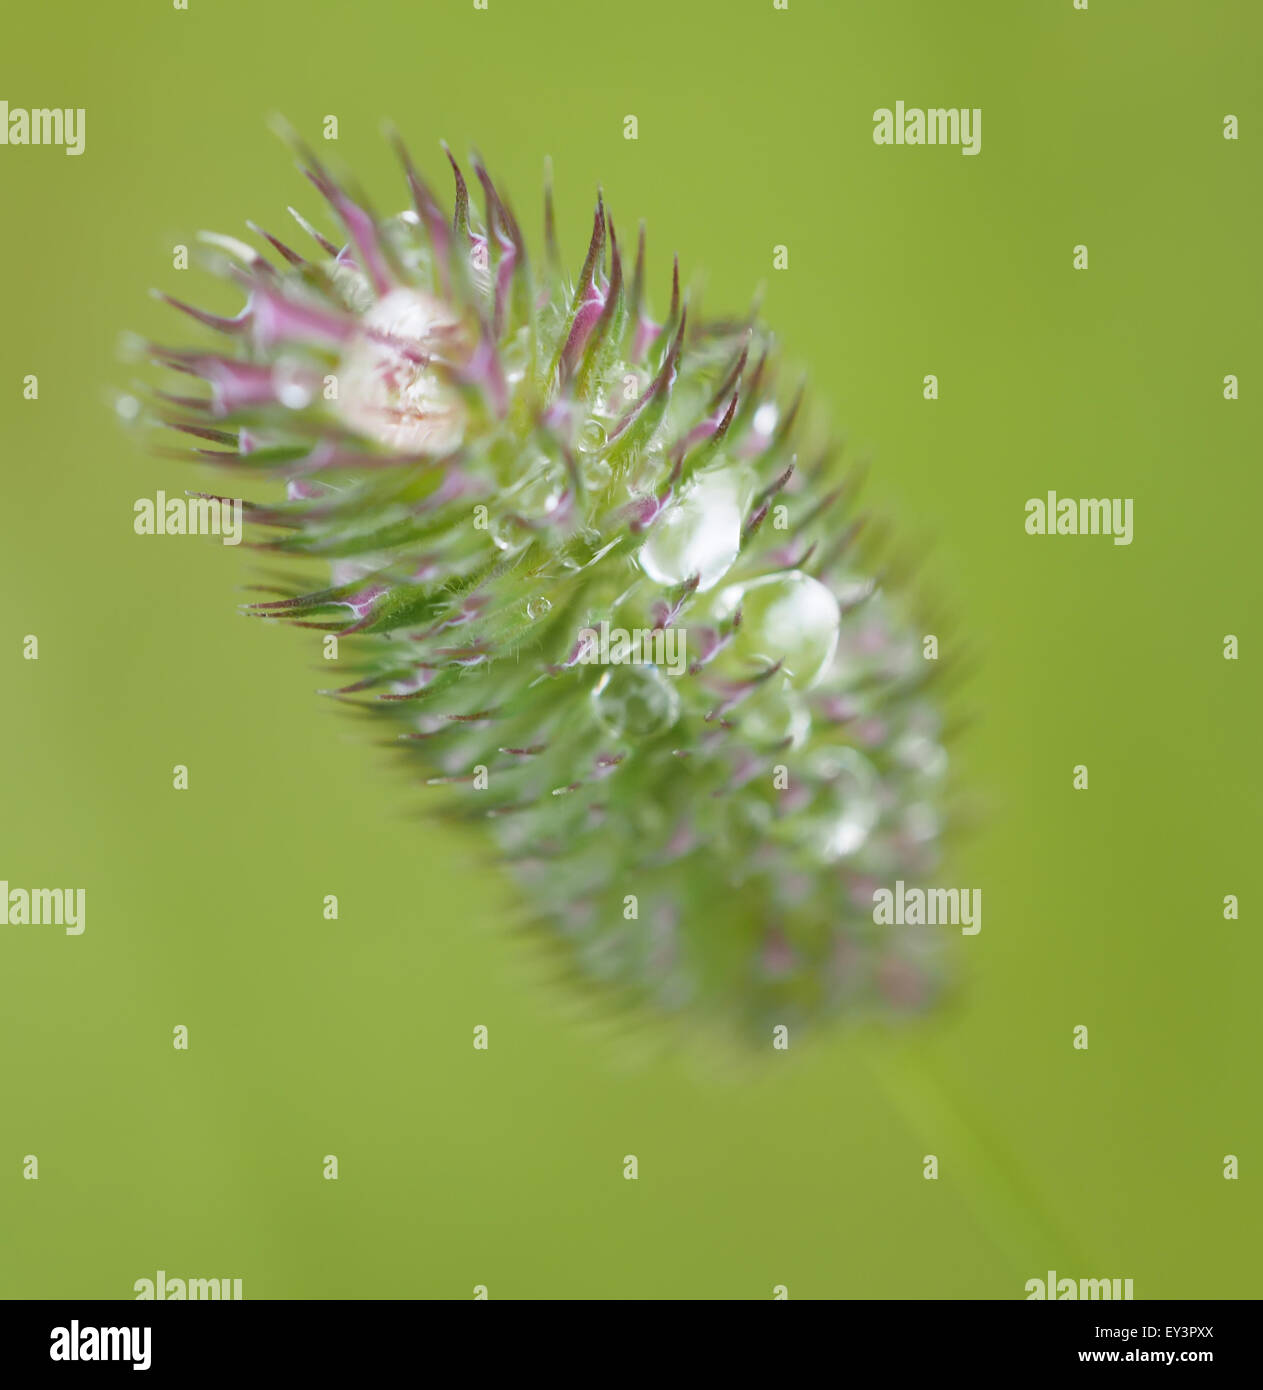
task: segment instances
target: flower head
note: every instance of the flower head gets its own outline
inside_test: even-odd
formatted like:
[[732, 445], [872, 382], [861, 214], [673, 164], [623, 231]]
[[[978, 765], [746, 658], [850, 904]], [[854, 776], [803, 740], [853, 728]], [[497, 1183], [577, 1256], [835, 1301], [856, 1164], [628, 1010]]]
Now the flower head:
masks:
[[876, 1004], [921, 1008], [938, 974], [923, 942], [873, 925], [872, 885], [924, 874], [936, 859], [944, 757], [918, 642], [900, 596], [875, 579], [853, 506], [853, 480], [837, 475], [834, 448], [808, 426], [801, 390], [783, 390], [776, 346], [755, 315], [708, 321], [681, 291], [677, 265], [664, 313], [650, 311], [643, 226], [631, 258], [599, 196], [585, 256], [574, 279], [561, 269], [547, 194], [543, 255], [531, 256], [515, 215], [480, 163], [481, 214], [455, 161], [455, 207], [446, 213], [400, 144], [412, 207], [381, 220], [300, 146], [305, 172], [330, 206], [337, 232], [297, 219], [315, 247], [301, 252], [259, 228], [260, 247], [215, 237], [216, 268], [245, 291], [242, 312], [228, 319], [170, 300], [218, 343], [151, 351], [155, 362], [204, 384], [201, 394], [157, 392], [154, 416], [197, 443], [192, 456], [285, 488], [246, 510], [258, 547], [307, 563], [309, 576], [248, 611], [340, 635], [346, 676], [335, 697], [381, 713], [449, 813], [484, 823], [530, 895], [533, 919], [581, 973], [665, 1010], [733, 1015], [763, 1027]]

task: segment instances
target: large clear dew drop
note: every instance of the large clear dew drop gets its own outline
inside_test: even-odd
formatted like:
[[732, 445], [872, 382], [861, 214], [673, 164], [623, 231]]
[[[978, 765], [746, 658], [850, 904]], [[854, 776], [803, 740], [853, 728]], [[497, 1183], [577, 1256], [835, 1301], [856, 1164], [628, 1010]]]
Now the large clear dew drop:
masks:
[[837, 650], [840, 622], [839, 605], [830, 590], [822, 583], [798, 570], [769, 576], [723, 591], [719, 604], [725, 612], [741, 607], [742, 621], [734, 642], [734, 655], [753, 664], [768, 666], [778, 664], [794, 688], [804, 690], [815, 684], [827, 669]]
[[665, 587], [675, 587], [697, 575], [699, 592], [710, 589], [722, 579], [739, 555], [746, 488], [745, 480], [738, 470], [726, 469], [699, 476], [681, 498], [656, 520], [638, 556], [641, 568], [653, 581]]
[[677, 688], [655, 666], [628, 666], [610, 667], [603, 673], [591, 693], [592, 709], [602, 728], [613, 738], [647, 738], [665, 731], [673, 726], [679, 716], [680, 700]]

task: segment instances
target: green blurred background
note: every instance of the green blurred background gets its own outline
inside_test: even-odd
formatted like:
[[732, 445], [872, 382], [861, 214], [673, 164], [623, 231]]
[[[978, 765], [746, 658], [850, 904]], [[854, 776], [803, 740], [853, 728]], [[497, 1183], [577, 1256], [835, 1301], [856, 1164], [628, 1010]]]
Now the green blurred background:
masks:
[[[249, 1297], [443, 1297], [746, 1297], [1021, 1297], [1031, 1276], [1133, 1277], [1137, 1297], [1259, 1296], [1258, 941], [1258, 420], [1261, 11], [1251, 3], [1012, 3], [660, 0], [615, 5], [501, 0], [336, 5], [317, 0], [71, 3], [8, 14], [0, 93], [13, 106], [87, 107], [87, 152], [2, 147], [0, 655], [5, 722], [0, 874], [16, 886], [85, 885], [87, 932], [0, 928], [0, 1295], [125, 1297], [141, 1276], [241, 1277]], [[959, 1004], [922, 1025], [820, 1037], [753, 1066], [629, 1048], [581, 1021], [502, 931], [514, 890], [479, 867], [479, 842], [409, 817], [417, 797], [318, 688], [324, 681], [313, 638], [236, 616], [251, 560], [212, 541], [134, 536], [133, 501], [210, 482], [138, 451], [110, 417], [121, 329], [171, 335], [174, 316], [144, 298], [151, 284], [198, 301], [206, 281], [171, 269], [171, 248], [203, 227], [243, 235], [248, 217], [289, 238], [285, 205], [318, 206], [265, 122], [279, 111], [314, 141], [335, 114], [341, 139], [321, 152], [359, 174], [379, 207], [404, 206], [403, 188], [378, 127], [391, 116], [439, 183], [439, 138], [483, 154], [529, 226], [538, 227], [542, 157], [553, 155], [565, 249], [579, 258], [598, 182], [621, 226], [645, 216], [661, 305], [673, 250], [707, 277], [707, 306], [742, 309], [761, 280], [769, 318], [858, 453], [874, 458], [870, 495], [912, 537], [935, 541], [924, 571], [982, 661], [965, 694], [973, 721], [954, 756], [983, 816], [940, 878], [984, 889], [983, 933], [958, 945]], [[1026, 537], [1022, 503], [1048, 491], [1135, 498], [1135, 543]], [[874, 146], [871, 112], [895, 102], [983, 108], [983, 153]], [[190, 766], [190, 791], [171, 790], [173, 764]], [[1091, 790], [1071, 791], [1074, 764], [1090, 766]], [[1241, 921], [1222, 920], [1224, 894], [1240, 895]], [[1241, 638], [1241, 661], [1222, 660], [1224, 634]], [[340, 921], [322, 920], [324, 894], [340, 896]], [[789, 271], [771, 271], [775, 243], [790, 247]], [[20, 659], [26, 633], [39, 635], [39, 662]], [[172, 1050], [173, 1025], [190, 1027], [190, 1051]]]

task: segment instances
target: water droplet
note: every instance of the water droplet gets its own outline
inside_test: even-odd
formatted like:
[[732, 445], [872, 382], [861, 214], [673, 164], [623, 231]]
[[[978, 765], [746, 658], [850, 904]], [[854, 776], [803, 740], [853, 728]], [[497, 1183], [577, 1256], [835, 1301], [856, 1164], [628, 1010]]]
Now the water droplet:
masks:
[[830, 810], [817, 824], [815, 838], [821, 857], [828, 863], [851, 856], [863, 847], [880, 816], [879, 779], [871, 764], [853, 749], [838, 749], [835, 755], [834, 775], [827, 789], [826, 796]]
[[312, 479], [287, 479], [286, 486], [286, 500], [290, 501], [313, 500], [327, 495], [333, 490], [327, 485]]
[[838, 641], [840, 615], [837, 601], [825, 585], [798, 570], [782, 574], [766, 576], [739, 587], [735, 585], [720, 597], [721, 607], [730, 610], [740, 605], [743, 621], [732, 646], [735, 657], [762, 665], [781, 663], [782, 670], [796, 689], [808, 689], [821, 677], [834, 656]]
[[500, 361], [508, 385], [515, 386], [524, 380], [529, 363], [532, 346], [529, 327], [524, 327], [500, 347]]
[[576, 447], [581, 454], [590, 454], [598, 452], [604, 447], [607, 441], [607, 435], [604, 427], [597, 419], [589, 417], [579, 429]]
[[598, 493], [609, 487], [614, 474], [613, 466], [604, 458], [593, 456], [582, 459], [582, 474], [584, 486], [589, 492]]
[[739, 704], [735, 715], [744, 734], [758, 743], [778, 744], [789, 738], [791, 748], [799, 748], [805, 744], [812, 727], [811, 715], [803, 700], [794, 692], [788, 678], [773, 677], [762, 682], [759, 688]]
[[624, 666], [606, 670], [592, 691], [591, 700], [596, 718], [607, 733], [616, 738], [647, 738], [665, 731], [673, 726], [679, 716], [680, 698], [674, 685], [654, 666]]
[[526, 616], [533, 621], [539, 619], [551, 611], [552, 607], [551, 601], [545, 597], [541, 596], [529, 600], [526, 604]]
[[305, 409], [310, 403], [313, 397], [310, 378], [296, 363], [289, 361], [280, 361], [273, 370], [273, 381], [279, 402], [289, 409], [298, 410]]
[[644, 572], [657, 583], [667, 587], [681, 584], [695, 575], [699, 577], [699, 592], [712, 588], [730, 568], [740, 551], [742, 516], [742, 481], [727, 470], [699, 476], [681, 499], [656, 520], [637, 558]]
[[535, 522], [545, 521], [557, 507], [564, 493], [564, 485], [560, 465], [540, 453], [518, 483], [506, 493], [495, 516], [491, 518], [488, 529], [494, 543], [502, 550], [519, 549], [530, 540], [531, 530], [512, 518], [518, 517]]
[[840, 605], [849, 610], [875, 594], [877, 589], [876, 581], [872, 577], [857, 575], [845, 574], [833, 577], [833, 591]]
[[896, 743], [893, 750], [896, 759], [900, 765], [929, 779], [936, 780], [942, 777], [946, 770], [948, 761], [946, 750], [932, 738], [915, 732], [904, 734]]
[[365, 314], [371, 310], [376, 300], [373, 288], [367, 277], [355, 266], [345, 261], [339, 261], [332, 264], [331, 275], [334, 290], [344, 307], [357, 314]]

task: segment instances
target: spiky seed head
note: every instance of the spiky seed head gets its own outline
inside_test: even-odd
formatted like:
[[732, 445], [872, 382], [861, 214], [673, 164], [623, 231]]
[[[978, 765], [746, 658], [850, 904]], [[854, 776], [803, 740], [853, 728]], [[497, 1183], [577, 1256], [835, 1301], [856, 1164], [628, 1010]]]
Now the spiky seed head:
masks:
[[228, 319], [170, 300], [219, 344], [151, 351], [155, 362], [203, 382], [201, 395], [157, 393], [151, 416], [203, 444], [192, 456], [285, 488], [283, 496], [247, 505], [258, 547], [324, 569], [248, 611], [343, 636], [341, 699], [383, 714], [448, 813], [481, 821], [530, 894], [532, 919], [580, 974], [661, 1009], [733, 1017], [760, 1029], [834, 1013], [924, 1007], [939, 980], [935, 955], [917, 933], [873, 924], [873, 888], [925, 875], [938, 855], [945, 759], [920, 647], [900, 596], [874, 572], [833, 447], [804, 423], [802, 389], [783, 389], [776, 346], [755, 315], [710, 322], [681, 293], [677, 264], [665, 314], [650, 313], [643, 226], [632, 265], [599, 196], [584, 261], [573, 280], [560, 269], [550, 189], [545, 200], [545, 256], [532, 260], [512, 209], [477, 162], [481, 217], [454, 159], [455, 209], [446, 213], [398, 141], [413, 207], [380, 220], [300, 145], [303, 168], [342, 228], [329, 237], [294, 213], [310, 244], [301, 251], [257, 228], [269, 251], [217, 237], [215, 269], [243, 286], [245, 307]]

